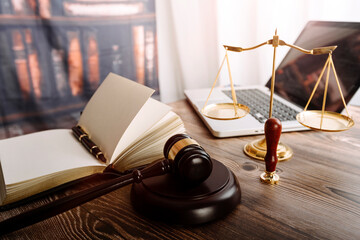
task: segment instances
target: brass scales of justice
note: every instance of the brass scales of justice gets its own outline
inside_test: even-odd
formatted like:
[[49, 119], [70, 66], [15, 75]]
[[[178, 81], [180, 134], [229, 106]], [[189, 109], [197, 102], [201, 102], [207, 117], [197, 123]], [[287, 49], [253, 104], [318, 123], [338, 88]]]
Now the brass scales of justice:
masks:
[[[338, 46], [328, 46], [307, 50], [297, 46], [289, 44], [280, 39], [275, 29], [275, 34], [272, 39], [255, 46], [248, 48], [244, 48], [224, 45], [225, 51], [225, 55], [209, 94], [202, 109], [202, 114], [207, 117], [218, 120], [230, 120], [242, 118], [247, 115], [250, 111], [248, 107], [237, 102], [237, 100], [229, 64], [228, 51], [239, 52], [253, 50], [265, 45], [272, 45], [274, 49], [272, 70], [271, 87], [269, 111], [269, 118], [272, 118], [273, 98], [275, 82], [275, 70], [276, 48], [279, 46], [287, 46], [295, 49], [303, 53], [314, 55], [328, 54], [328, 57], [321, 72], [305, 107], [303, 111], [296, 116], [297, 121], [304, 126], [314, 130], [333, 132], [337, 132], [347, 130], [353, 126], [354, 122], [349, 113], [343, 96], [332, 58], [332, 53]], [[216, 84], [226, 59], [231, 88], [232, 103], [219, 103], [207, 105], [209, 99]], [[334, 74], [342, 101], [346, 110], [347, 116], [341, 114], [336, 112], [326, 111], [325, 109], [330, 69], [331, 68]], [[263, 160], [266, 154], [267, 149], [265, 137], [262, 139], [253, 141], [245, 145], [244, 152], [249, 156], [256, 159]], [[307, 110], [308, 107], [325, 72], [326, 69], [326, 78], [322, 106], [322, 110]], [[292, 149], [284, 143], [279, 142], [277, 149], [277, 156], [279, 161], [287, 160], [291, 158], [293, 154]]]

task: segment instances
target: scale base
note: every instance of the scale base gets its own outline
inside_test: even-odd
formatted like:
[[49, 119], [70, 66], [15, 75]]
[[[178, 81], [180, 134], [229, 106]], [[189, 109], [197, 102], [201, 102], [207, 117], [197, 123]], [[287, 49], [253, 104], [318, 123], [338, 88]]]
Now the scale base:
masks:
[[171, 174], [164, 175], [145, 179], [140, 183], [133, 183], [131, 191], [131, 200], [134, 208], [140, 213], [152, 219], [163, 221], [167, 223], [186, 225], [193, 225], [200, 224], [218, 219], [223, 217], [229, 213], [240, 203], [241, 197], [241, 190], [238, 181], [231, 171], [221, 163], [213, 159], [213, 169], [211, 174], [207, 180], [200, 184], [192, 187], [186, 186]]
[[[253, 141], [245, 145], [244, 150], [245, 154], [252, 158], [254, 158], [260, 160], [264, 160], [267, 151], [266, 142], [265, 138], [262, 139]], [[277, 153], [278, 161], [282, 161], [290, 159], [293, 155], [293, 150], [287, 145], [280, 142], [279, 143], [277, 149]]]

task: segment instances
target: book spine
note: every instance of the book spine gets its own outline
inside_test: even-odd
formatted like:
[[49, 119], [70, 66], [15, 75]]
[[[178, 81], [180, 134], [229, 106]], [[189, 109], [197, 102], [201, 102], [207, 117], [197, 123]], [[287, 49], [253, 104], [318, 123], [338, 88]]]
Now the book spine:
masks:
[[112, 61], [111, 63], [112, 67], [112, 72], [117, 74], [121, 74], [121, 70], [122, 64], [123, 63], [121, 54], [119, 50], [119, 45], [115, 44], [113, 44], [111, 49], [112, 49], [111, 57]]
[[38, 13], [38, 4], [37, 0], [27, 0], [28, 6], [30, 7], [31, 11], [31, 15], [37, 15]]
[[98, 44], [96, 32], [91, 30], [89, 31], [85, 31], [84, 34], [84, 38], [86, 45], [86, 50], [85, 48], [86, 54], [87, 78], [89, 85], [91, 93], [92, 92], [99, 86], [100, 82], [100, 78], [99, 59]]
[[27, 51], [27, 55], [30, 73], [33, 89], [36, 99], [40, 99], [42, 95], [42, 74], [40, 68], [39, 60], [37, 50], [33, 42], [33, 38], [31, 29], [27, 28], [26, 30], [25, 28], [25, 39]]
[[0, 140], [3, 139], [4, 139], [8, 138], [8, 134], [7, 133], [6, 128], [3, 124], [0, 128]]
[[8, 126], [7, 125], [7, 129], [6, 127], [8, 137], [12, 137], [19, 136], [24, 134], [24, 132], [22, 128], [19, 123], [15, 123], [13, 124], [12, 124]]
[[135, 69], [136, 81], [141, 84], [145, 85], [145, 39], [144, 26], [142, 25], [137, 25], [132, 27], [133, 43], [133, 47], [134, 61]]
[[66, 58], [65, 45], [65, 39], [63, 36], [63, 31], [54, 28], [49, 32], [50, 37], [48, 41], [49, 45], [50, 57], [50, 64], [49, 68], [53, 71], [50, 71], [53, 77], [53, 85], [58, 96], [63, 99], [67, 99], [69, 95], [69, 88], [67, 70]]
[[33, 42], [37, 52], [42, 78], [41, 88], [42, 92], [42, 96], [43, 104], [53, 106], [57, 106], [61, 102], [55, 101], [56, 97], [58, 97], [55, 76], [53, 72], [52, 59], [51, 51], [53, 46], [52, 43], [52, 35], [56, 35], [57, 31], [55, 27], [47, 28], [43, 28], [43, 26], [33, 28]]
[[12, 10], [11, 0], [1, 0], [0, 3], [0, 10], [1, 8], [0, 13], [3, 14], [12, 14], [13, 11]]
[[83, 92], [83, 68], [81, 48], [80, 44], [79, 35], [79, 31], [68, 31], [67, 33], [68, 45], [68, 65], [69, 77], [68, 81], [70, 86], [71, 92], [73, 96], [78, 96], [82, 94]]
[[[89, 3], [87, 4], [91, 3], [118, 3], [131, 2], [136, 0], [66, 0], [69, 2], [70, 2]], [[147, 0], [146, 0], [144, 1], [149, 1]]]
[[[112, 40], [112, 41], [106, 44], [106, 45], [100, 42], [99, 41], [99, 46], [103, 46], [100, 52], [99, 53], [99, 59], [100, 71], [101, 79], [104, 79], [108, 74], [110, 72], [120, 75], [125, 77], [125, 72], [123, 71], [124, 65], [123, 55], [120, 51], [120, 46], [123, 42], [122, 39], [117, 39], [116, 42]], [[98, 36], [102, 36], [101, 35], [102, 32], [98, 32]], [[127, 66], [127, 69], [131, 69], [132, 65], [131, 66]], [[127, 76], [127, 78], [134, 79], [134, 77], [131, 77]], [[131, 60], [130, 63], [132, 64]]]
[[13, 59], [11, 50], [12, 48], [8, 37], [8, 33], [4, 30], [0, 30], [0, 59], [1, 77], [3, 80], [3, 86], [2, 86], [5, 97], [8, 100], [14, 100], [21, 99], [21, 95], [19, 83], [17, 80], [16, 71], [12, 70], [15, 68], [14, 63], [12, 60]]
[[53, 72], [57, 91], [60, 97], [64, 97], [67, 96], [68, 90], [68, 86], [66, 69], [64, 64], [65, 60], [65, 54], [63, 49], [52, 48], [51, 51], [51, 55]]
[[26, 53], [22, 35], [20, 30], [15, 29], [11, 31], [12, 37], [13, 44], [12, 47], [14, 56], [14, 60], [16, 68], [17, 77], [20, 87], [22, 95], [24, 99], [29, 99], [31, 95], [32, 90], [31, 86], [30, 77], [28, 70], [28, 66]]
[[156, 40], [155, 27], [153, 26], [147, 26], [145, 32], [145, 72], [146, 82], [145, 80], [146, 86], [148, 86], [156, 90], [156, 94], [158, 94], [159, 90], [158, 80], [157, 75], [157, 64], [156, 57], [157, 59], [156, 48]]
[[[159, 73], [158, 69], [159, 65], [158, 56], [158, 44], [156, 31], [155, 29], [155, 66], [154, 70], [155, 72], [155, 76], [158, 88], [158, 92], [156, 92], [160, 95], [159, 78]], [[156, 25], [154, 22], [154, 28], [156, 29]]]
[[13, 12], [16, 15], [35, 15], [36, 11], [36, 1], [34, 0], [12, 0]]
[[63, 1], [65, 0], [51, 0], [51, 8], [52, 16], [64, 16]]
[[117, 3], [113, 2], [109, 3], [108, 2], [94, 3], [73, 2], [64, 1], [63, 6], [64, 16], [91, 16], [95, 17], [108, 16], [122, 16], [138, 14], [144, 12], [144, 4], [141, 2], [125, 2]]
[[46, 129], [51, 128], [51, 126], [48, 126], [45, 122], [47, 121], [38, 121], [24, 120], [21, 118], [18, 118], [23, 120], [21, 121], [14, 122], [6, 124], [3, 129], [4, 133], [6, 139], [7, 138], [18, 136], [35, 132]]
[[49, 19], [51, 16], [51, 9], [52, 5], [50, 1], [51, 0], [38, 0], [39, 7], [38, 5], [39, 16], [42, 18], [47, 19]]
[[155, 13], [155, 0], [142, 0], [145, 2], [146, 6], [146, 12], [153, 13]]
[[[6, 39], [7, 37], [1, 29], [0, 32], [0, 138], [1, 140], [2, 133], [6, 133], [4, 128], [7, 123], [6, 114], [7, 102], [7, 95], [6, 91], [8, 91], [7, 88], [7, 81], [11, 80], [12, 81], [14, 80], [12, 79], [6, 79], [7, 75], [3, 76], [3, 72], [6, 74], [6, 72], [10, 70], [5, 68], [5, 72], [2, 64], [5, 63], [6, 65], [6, 63], [7, 58], [5, 57], [10, 55], [6, 53], [8, 52], [3, 53], [4, 49], [6, 51], [7, 48], [10, 49]], [[13, 58], [9, 58], [7, 59], [11, 59]]]

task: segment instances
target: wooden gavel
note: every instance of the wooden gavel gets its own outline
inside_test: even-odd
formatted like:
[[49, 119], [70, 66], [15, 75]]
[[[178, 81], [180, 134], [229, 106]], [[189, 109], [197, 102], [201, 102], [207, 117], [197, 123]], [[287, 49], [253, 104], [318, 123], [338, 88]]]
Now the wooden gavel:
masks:
[[265, 129], [265, 134], [267, 149], [267, 151], [264, 159], [266, 168], [265, 172], [260, 175], [260, 180], [265, 183], [272, 184], [277, 184], [279, 181], [279, 176], [275, 173], [276, 167], [278, 161], [277, 152], [277, 148], [279, 141], [281, 133], [282, 127], [280, 120], [279, 120], [275, 118], [270, 118], [265, 122], [264, 131]]

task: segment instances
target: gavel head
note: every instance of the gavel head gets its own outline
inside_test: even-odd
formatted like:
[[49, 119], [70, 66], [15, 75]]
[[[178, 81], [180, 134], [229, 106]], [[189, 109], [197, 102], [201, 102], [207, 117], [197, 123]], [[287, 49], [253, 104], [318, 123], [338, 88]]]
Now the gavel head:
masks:
[[165, 158], [169, 159], [174, 161], [174, 173], [186, 184], [197, 184], [202, 182], [208, 178], [211, 173], [212, 169], [212, 162], [210, 157], [200, 145], [194, 140], [189, 136], [185, 134], [177, 134], [168, 139], [169, 140], [165, 143], [164, 150], [164, 154]]

